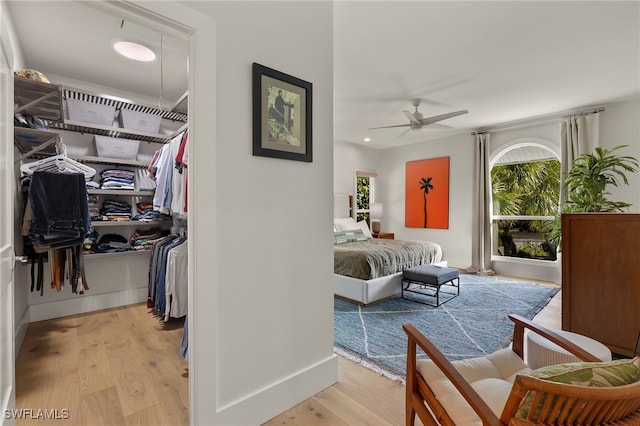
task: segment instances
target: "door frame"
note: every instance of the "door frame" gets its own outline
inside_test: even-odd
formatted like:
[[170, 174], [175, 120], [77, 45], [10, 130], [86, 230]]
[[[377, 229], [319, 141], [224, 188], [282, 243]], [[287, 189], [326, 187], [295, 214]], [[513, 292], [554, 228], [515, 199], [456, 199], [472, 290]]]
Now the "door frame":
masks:
[[14, 55], [7, 25], [6, 10], [0, 3], [0, 91], [2, 95], [0, 99], [0, 215], [1, 219], [0, 224], [0, 349], [0, 401], [2, 412], [0, 419], [0, 426], [7, 426], [15, 424], [15, 417], [9, 410], [15, 408], [15, 355], [14, 273], [15, 267], [14, 236], [14, 211], [16, 186], [14, 176], [13, 153], [13, 81]]

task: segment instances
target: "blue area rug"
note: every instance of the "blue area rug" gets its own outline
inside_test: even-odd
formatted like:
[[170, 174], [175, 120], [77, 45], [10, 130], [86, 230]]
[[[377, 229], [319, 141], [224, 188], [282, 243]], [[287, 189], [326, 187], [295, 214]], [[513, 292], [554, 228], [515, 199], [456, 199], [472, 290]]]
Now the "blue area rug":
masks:
[[485, 355], [510, 344], [514, 325], [507, 315], [516, 313], [531, 320], [551, 299], [559, 291], [559, 287], [483, 276], [460, 274], [460, 295], [441, 305], [437, 308], [397, 298], [367, 307], [363, 307], [337, 298], [334, 299], [334, 335], [336, 352], [394, 379], [405, 380], [407, 339], [402, 327], [406, 323], [411, 323], [435, 344], [449, 360], [463, 359]]

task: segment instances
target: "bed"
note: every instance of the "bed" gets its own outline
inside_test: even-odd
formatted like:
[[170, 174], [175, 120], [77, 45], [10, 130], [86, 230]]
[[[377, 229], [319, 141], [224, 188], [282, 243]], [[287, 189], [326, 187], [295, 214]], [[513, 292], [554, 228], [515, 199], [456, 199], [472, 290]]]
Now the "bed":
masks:
[[400, 295], [401, 289], [402, 269], [423, 264], [434, 264], [448, 266], [442, 259], [442, 250], [438, 244], [427, 241], [413, 241], [373, 239], [366, 222], [357, 222], [350, 216], [351, 208], [342, 216], [341, 206], [351, 206], [351, 201], [346, 201], [336, 195], [334, 199], [334, 261], [334, 295], [363, 305], [367, 305]]

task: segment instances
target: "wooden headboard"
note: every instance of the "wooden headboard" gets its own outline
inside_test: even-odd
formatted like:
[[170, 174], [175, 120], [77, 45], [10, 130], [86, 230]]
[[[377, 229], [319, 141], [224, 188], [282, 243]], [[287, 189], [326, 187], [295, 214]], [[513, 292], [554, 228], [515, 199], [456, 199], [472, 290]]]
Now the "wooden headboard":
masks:
[[338, 193], [334, 195], [334, 218], [338, 218], [353, 217], [353, 195], [347, 194]]

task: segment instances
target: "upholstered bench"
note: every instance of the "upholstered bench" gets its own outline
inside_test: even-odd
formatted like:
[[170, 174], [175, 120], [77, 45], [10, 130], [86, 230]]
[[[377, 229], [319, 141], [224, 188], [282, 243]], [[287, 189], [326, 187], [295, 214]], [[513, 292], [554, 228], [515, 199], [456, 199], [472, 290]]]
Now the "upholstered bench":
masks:
[[[459, 295], [459, 273], [458, 269], [439, 266], [435, 265], [426, 264], [409, 268], [404, 270], [402, 276], [402, 289], [401, 298], [437, 307], [442, 303], [444, 303]], [[405, 297], [405, 292], [420, 294], [420, 298], [412, 297]], [[441, 302], [440, 297], [441, 292], [450, 296], [447, 299]], [[441, 291], [442, 286], [454, 289], [451, 291]], [[435, 298], [435, 304], [429, 302]]]

